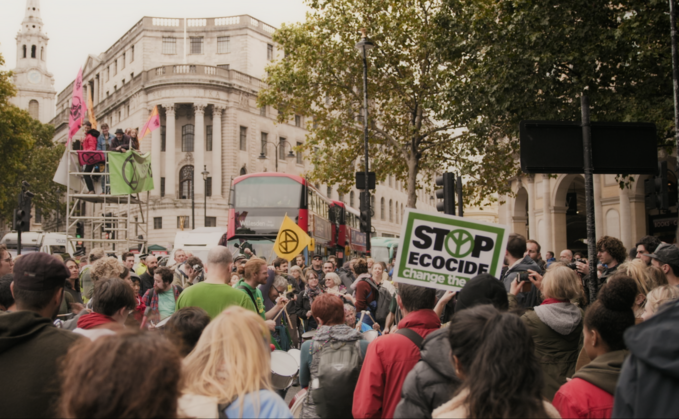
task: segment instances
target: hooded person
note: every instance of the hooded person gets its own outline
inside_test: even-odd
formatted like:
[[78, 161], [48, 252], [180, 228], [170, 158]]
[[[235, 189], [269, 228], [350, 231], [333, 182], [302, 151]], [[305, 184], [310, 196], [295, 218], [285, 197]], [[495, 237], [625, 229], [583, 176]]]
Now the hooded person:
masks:
[[[434, 332], [427, 336], [423, 342], [421, 352], [421, 359], [409, 373], [404, 382], [401, 393], [401, 399], [394, 413], [394, 418], [431, 418], [433, 410], [449, 401], [461, 383], [450, 360], [450, 352], [449, 329], [445, 328]], [[490, 274], [482, 274], [470, 279], [458, 294], [455, 312], [481, 305], [491, 304], [500, 311], [508, 311], [508, 297], [503, 284]]]
[[14, 279], [10, 287], [16, 303], [16, 311], [0, 316], [0, 365], [2, 365], [2, 380], [0, 380], [0, 393], [3, 397], [1, 413], [3, 417], [52, 417], [56, 415], [55, 406], [59, 397], [58, 368], [59, 359], [64, 356], [79, 337], [74, 333], [57, 328], [53, 323], [59, 309], [64, 293], [65, 280], [70, 277], [70, 273], [61, 259], [44, 253], [32, 253], [21, 257], [14, 266]]
[[666, 305], [648, 320], [627, 330], [624, 335], [624, 340], [630, 354], [623, 364], [615, 392], [613, 412], [612, 417], [627, 418], [675, 417], [679, 411], [679, 363], [676, 358], [679, 351], [679, 300]]

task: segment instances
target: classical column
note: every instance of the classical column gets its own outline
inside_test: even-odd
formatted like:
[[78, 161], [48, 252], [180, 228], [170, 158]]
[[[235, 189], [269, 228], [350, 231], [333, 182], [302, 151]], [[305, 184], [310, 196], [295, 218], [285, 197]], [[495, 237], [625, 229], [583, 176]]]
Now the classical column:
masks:
[[543, 231], [544, 229], [542, 236], [544, 243], [541, 243], [541, 247], [545, 249], [551, 249], [555, 246], [552, 243], [552, 220], [551, 201], [550, 197], [551, 195], [550, 180], [549, 175], [545, 174], [543, 176]]
[[154, 188], [151, 192], [152, 196], [157, 198], [160, 197], [161, 180], [161, 129], [157, 129], [151, 133], [151, 146], [152, 168], [153, 178], [154, 184]]
[[94, 79], [93, 82], [93, 96], [92, 100], [94, 105], [98, 104], [99, 100], [98, 101], [99, 95], [99, 75], [97, 74]]
[[593, 190], [595, 210], [595, 220], [596, 240], [600, 239], [603, 235], [604, 227], [603, 210], [601, 201], [602, 195], [601, 190], [601, 186], [602, 176], [596, 173], [593, 177]]
[[632, 227], [633, 221], [631, 215], [631, 207], [629, 195], [629, 189], [625, 188], [619, 190], [620, 212], [620, 217], [621, 235], [620, 239], [628, 250], [633, 246], [632, 239]]
[[[194, 141], [194, 150], [193, 154], [194, 158], [194, 189], [196, 198], [200, 197], [202, 198], [205, 192], [203, 179], [201, 174], [205, 161], [206, 148], [205, 145], [205, 129], [204, 118], [205, 104], [194, 104], [195, 116]], [[197, 221], [195, 225], [200, 225]]]
[[171, 199], [175, 198], [176, 189], [175, 174], [176, 173], [175, 166], [176, 139], [175, 128], [175, 104], [167, 104], [162, 106], [165, 110], [166, 116], [166, 143], [165, 166], [165, 171], [164, 175], [165, 179], [165, 196]]
[[527, 177], [528, 185], [528, 209], [529, 231], [529, 239], [537, 240], [538, 235], [537, 228], [537, 224], [535, 218], [535, 187], [534, 176], [532, 175]]
[[211, 172], [212, 182], [212, 197], [218, 199], [222, 197], [222, 114], [224, 107], [220, 105], [213, 105], [213, 128], [212, 133], [213, 137], [212, 141], [213, 145], [212, 154], [212, 168]]

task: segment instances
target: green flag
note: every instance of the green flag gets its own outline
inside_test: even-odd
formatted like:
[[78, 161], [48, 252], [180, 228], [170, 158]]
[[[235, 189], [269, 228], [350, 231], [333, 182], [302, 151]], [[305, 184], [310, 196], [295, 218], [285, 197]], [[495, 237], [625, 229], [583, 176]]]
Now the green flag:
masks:
[[150, 153], [140, 154], [134, 151], [129, 151], [124, 153], [108, 153], [111, 190], [111, 195], [125, 195], [153, 190], [154, 186], [152, 174]]

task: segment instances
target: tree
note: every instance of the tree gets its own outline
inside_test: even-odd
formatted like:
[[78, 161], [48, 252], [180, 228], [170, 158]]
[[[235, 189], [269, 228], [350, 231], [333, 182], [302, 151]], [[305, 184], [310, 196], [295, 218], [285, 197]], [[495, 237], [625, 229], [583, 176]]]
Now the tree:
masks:
[[[507, 186], [499, 173], [512, 167], [505, 144], [470, 136], [465, 131], [465, 103], [446, 99], [449, 91], [456, 91], [461, 61], [443, 59], [435, 43], [439, 26], [436, 19], [441, 9], [441, 0], [307, 0], [310, 10], [304, 23], [283, 26], [274, 35], [274, 40], [283, 51], [285, 56], [267, 67], [266, 87], [259, 92], [258, 106], [273, 105], [278, 111], [278, 121], [284, 123], [297, 114], [309, 119], [307, 141], [299, 149], [312, 154], [313, 168], [308, 175], [311, 179], [339, 186], [340, 192], [346, 193], [354, 183], [354, 171], [364, 168], [359, 159], [363, 153], [363, 61], [355, 48], [360, 28], [366, 28], [377, 46], [369, 56], [368, 92], [370, 100], [370, 168], [382, 182], [390, 173], [407, 185], [408, 207], [416, 207], [418, 188], [430, 183], [433, 173], [455, 168], [475, 177], [469, 185], [484, 186], [486, 194]], [[478, 192], [475, 196], [479, 201], [484, 197]]]
[[[9, 103], [9, 99], [17, 93], [11, 81], [11, 73], [0, 71], [0, 149], [3, 157], [0, 166], [0, 217], [8, 222], [13, 219], [13, 211], [17, 205], [18, 194], [21, 190], [21, 181], [25, 180], [31, 184], [30, 190], [35, 193], [33, 205], [47, 213], [62, 208], [59, 199], [60, 195], [65, 189], [53, 183], [52, 179], [64, 150], [63, 145], [57, 145], [52, 142], [54, 129], [51, 125], [43, 124], [31, 117], [29, 113]], [[0, 66], [4, 65], [4, 59], [0, 54]]]
[[450, 97], [466, 97], [470, 105], [469, 130], [475, 135], [506, 141], [514, 151], [518, 151], [518, 128], [520, 120], [535, 119], [580, 121], [580, 97], [583, 93], [589, 95], [592, 121], [654, 122], [658, 128], [658, 141], [662, 144], [672, 137], [674, 131], [668, 7], [667, 1], [649, 0], [598, 1], [576, 0], [566, 2], [558, 0], [529, 1], [525, 0], [447, 0], [438, 21], [442, 25], [437, 42], [443, 54], [455, 63], [461, 55], [465, 60], [464, 83]]

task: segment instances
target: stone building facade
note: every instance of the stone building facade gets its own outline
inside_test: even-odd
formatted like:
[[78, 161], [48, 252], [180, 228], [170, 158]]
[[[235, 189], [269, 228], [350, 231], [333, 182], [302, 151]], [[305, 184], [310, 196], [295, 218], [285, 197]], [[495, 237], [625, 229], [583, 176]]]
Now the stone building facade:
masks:
[[[83, 85], [92, 93], [95, 116], [99, 124], [107, 122], [114, 133], [116, 128], [139, 128], [146, 122], [152, 109], [157, 106], [161, 117], [161, 127], [141, 141], [141, 152], [151, 152], [155, 188], [150, 195], [148, 243], [170, 248], [180, 228], [211, 226], [226, 226], [230, 186], [232, 178], [246, 173], [276, 171], [301, 175], [310, 168], [310, 159], [291, 148], [304, 143], [307, 134], [305, 117], [297, 116], [287, 123], [276, 124], [277, 111], [271, 107], [257, 108], [256, 97], [266, 73], [265, 66], [280, 54], [272, 40], [273, 27], [248, 15], [227, 17], [193, 19], [143, 18], [105, 52], [88, 57], [83, 68]], [[407, 201], [404, 186], [391, 179], [378, 187], [375, 196], [376, 207], [374, 226], [378, 236], [397, 236], [400, 231], [400, 220]], [[57, 96], [57, 114], [52, 122], [56, 127], [55, 141], [66, 142], [72, 83]], [[322, 193], [358, 208], [358, 191], [339, 196], [337, 189], [326, 185], [317, 185]], [[433, 210], [432, 192], [422, 190], [418, 207]], [[196, 220], [191, 220], [191, 191], [193, 187]], [[201, 174], [205, 169], [209, 174], [205, 182]], [[207, 218], [204, 215], [203, 201], [207, 202]], [[196, 182], [190, 180], [193, 172]], [[267, 159], [260, 159], [262, 152]]]

